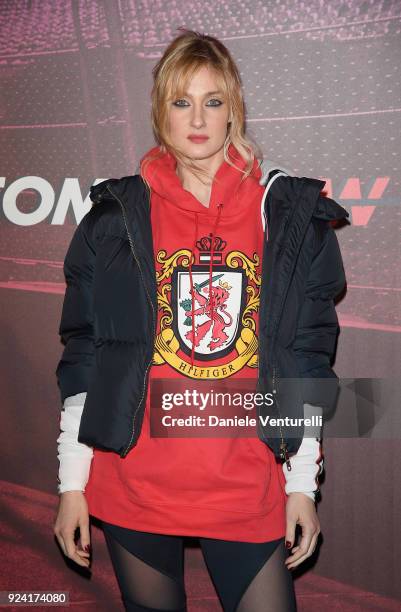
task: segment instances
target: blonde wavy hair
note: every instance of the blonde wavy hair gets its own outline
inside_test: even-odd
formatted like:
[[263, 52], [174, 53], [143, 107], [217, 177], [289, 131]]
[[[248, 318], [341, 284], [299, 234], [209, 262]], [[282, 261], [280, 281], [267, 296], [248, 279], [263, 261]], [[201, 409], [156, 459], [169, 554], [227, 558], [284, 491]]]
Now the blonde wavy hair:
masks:
[[[154, 81], [151, 93], [151, 120], [153, 132], [160, 151], [152, 156], [145, 157], [143, 161], [143, 170], [150, 161], [170, 152], [184, 166], [198, 177], [202, 181], [202, 175], [205, 179], [214, 180], [209, 173], [184, 156], [174, 146], [168, 134], [168, 123], [169, 101], [183, 96], [188, 82], [200, 67], [206, 66], [214, 70], [219, 87], [222, 91], [230, 109], [229, 120], [226, 139], [224, 143], [224, 158], [227, 163], [243, 173], [242, 181], [251, 174], [255, 158], [261, 160], [263, 156], [259, 147], [246, 135], [245, 120], [245, 105], [242, 92], [242, 83], [238, 69], [229, 51], [218, 39], [193, 30], [180, 27], [178, 30], [183, 31], [167, 47], [152, 71]], [[228, 151], [231, 142], [246, 162], [245, 169], [238, 168], [230, 157]], [[142, 176], [148, 187], [150, 187], [146, 179]]]

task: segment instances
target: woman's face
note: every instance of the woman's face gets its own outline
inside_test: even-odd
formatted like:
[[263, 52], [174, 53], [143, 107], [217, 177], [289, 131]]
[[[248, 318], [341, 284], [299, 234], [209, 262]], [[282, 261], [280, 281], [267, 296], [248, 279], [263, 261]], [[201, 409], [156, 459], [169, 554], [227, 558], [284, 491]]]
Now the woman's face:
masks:
[[[215, 74], [212, 69], [204, 66], [195, 74], [189, 83], [184, 97], [169, 101], [169, 134], [174, 146], [186, 156], [194, 160], [207, 159], [222, 150], [227, 134], [227, 124], [229, 120], [229, 111], [228, 104], [218, 86]], [[198, 141], [189, 139], [193, 136], [206, 136], [207, 138]]]

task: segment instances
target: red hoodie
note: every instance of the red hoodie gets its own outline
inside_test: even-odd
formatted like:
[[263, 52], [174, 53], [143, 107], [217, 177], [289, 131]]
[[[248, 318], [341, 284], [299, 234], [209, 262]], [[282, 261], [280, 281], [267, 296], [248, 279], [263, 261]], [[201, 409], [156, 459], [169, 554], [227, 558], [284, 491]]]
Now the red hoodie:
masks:
[[[256, 436], [256, 429], [246, 437], [224, 437], [225, 432], [209, 437], [199, 428], [199, 438], [193, 429], [167, 428], [163, 437], [155, 437], [153, 432], [162, 430], [154, 396], [150, 393], [160, 385], [162, 390], [176, 392], [183, 388], [195, 388], [197, 384], [209, 384], [208, 389], [226, 389], [232, 380], [243, 379], [253, 382], [257, 380], [258, 312], [263, 240], [261, 201], [264, 189], [259, 183], [261, 172], [255, 159], [251, 176], [241, 183], [242, 173], [223, 161], [216, 174], [220, 182], [213, 182], [208, 209], [183, 187], [176, 173], [176, 159], [168, 153], [144, 166], [144, 159], [160, 149], [154, 146], [141, 160], [141, 173], [151, 185], [151, 217], [158, 290], [158, 309], [155, 351], [150, 373], [143, 425], [137, 444], [126, 457], [95, 449], [86, 494], [90, 513], [110, 523], [142, 531], [175, 535], [198, 536], [249, 542], [263, 542], [285, 536], [285, 477], [271, 450]], [[244, 168], [246, 163], [231, 144], [228, 153], [238, 167]], [[180, 414], [184, 416], [187, 409], [185, 404]]]

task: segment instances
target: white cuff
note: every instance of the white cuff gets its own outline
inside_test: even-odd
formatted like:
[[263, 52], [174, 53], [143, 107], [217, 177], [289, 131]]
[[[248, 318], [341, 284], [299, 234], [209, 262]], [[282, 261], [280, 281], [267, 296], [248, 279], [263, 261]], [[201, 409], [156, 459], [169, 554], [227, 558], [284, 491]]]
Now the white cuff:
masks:
[[[302, 442], [296, 454], [290, 457], [291, 469], [289, 471], [287, 465], [284, 461], [282, 467], [286, 480], [285, 490], [287, 495], [293, 492], [300, 492], [304, 493], [315, 500], [315, 493], [319, 488], [318, 477], [324, 469], [324, 460], [321, 445], [321, 428], [314, 426], [309, 427], [305, 426]], [[305, 418], [309, 418], [314, 415], [321, 416], [322, 412], [321, 408], [304, 403], [304, 412]]]
[[66, 491], [75, 490], [79, 490], [84, 491], [89, 477], [91, 463], [93, 455], [93, 448], [85, 444], [78, 442], [78, 433], [83, 409], [86, 396], [86, 391], [66, 398], [64, 402], [60, 420], [60, 428], [61, 432], [57, 440], [58, 446], [59, 473], [58, 474], [58, 493], [60, 494]]

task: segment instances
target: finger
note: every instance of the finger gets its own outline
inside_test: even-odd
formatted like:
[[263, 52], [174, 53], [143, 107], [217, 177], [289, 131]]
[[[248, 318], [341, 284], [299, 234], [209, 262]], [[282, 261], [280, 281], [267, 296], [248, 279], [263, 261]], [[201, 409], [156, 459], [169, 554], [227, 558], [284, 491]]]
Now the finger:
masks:
[[89, 558], [81, 556], [82, 554], [82, 550], [80, 555], [79, 551], [75, 550], [75, 551], [71, 559], [79, 565], [83, 567], [89, 568], [91, 562]]
[[314, 532], [313, 530], [309, 528], [303, 527], [302, 534], [299, 546], [297, 547], [297, 551], [292, 554], [287, 558], [285, 562], [287, 566], [298, 560], [300, 557], [304, 556], [309, 549]]
[[289, 546], [286, 544], [286, 548], [290, 549], [293, 545], [295, 540], [296, 521], [291, 519], [287, 518], [286, 527], [286, 534], [285, 539], [286, 543], [290, 542]]
[[[64, 555], [67, 557], [71, 558], [82, 566], [89, 567], [89, 565], [86, 561], [86, 559], [84, 563], [81, 563], [81, 557], [80, 559], [79, 555], [77, 559], [76, 555], [71, 556], [68, 552], [68, 547], [65, 541], [69, 539], [68, 538], [64, 539], [63, 535], [60, 533], [61, 534], [56, 534], [57, 539], [59, 543]], [[79, 554], [77, 550], [76, 552], [78, 554]]]
[[85, 550], [82, 545], [81, 539], [79, 539], [77, 543], [76, 550], [77, 554], [78, 554], [84, 558], [89, 558], [90, 554], [90, 552], [89, 550]]
[[289, 569], [293, 569], [298, 566], [302, 563], [313, 554], [314, 550], [313, 546], [312, 549], [308, 551], [305, 555], [302, 556], [298, 559], [292, 563], [287, 565], [288, 570]]
[[70, 532], [63, 535], [67, 551], [67, 556], [79, 565], [85, 567], [89, 567], [89, 560], [80, 556], [77, 551], [77, 547], [74, 541], [74, 534]]
[[78, 538], [77, 546], [76, 549], [77, 553], [83, 557], [90, 557], [90, 551], [89, 549], [85, 549], [83, 544], [82, 543], [82, 539], [80, 538]]
[[79, 523], [80, 533], [80, 541], [82, 548], [82, 549], [89, 557], [91, 552], [90, 547], [90, 538], [89, 521], [90, 520], [86, 519], [85, 520], [81, 520]]
[[304, 554], [294, 561], [287, 564], [288, 569], [292, 569], [295, 567], [299, 565], [306, 559], [310, 557], [313, 553], [316, 547], [317, 543], [318, 533], [320, 532], [316, 532], [312, 537], [310, 544], [305, 554]]
[[61, 548], [64, 555], [66, 556], [67, 554], [66, 547], [62, 535], [57, 533], [56, 536], [58, 542]]

